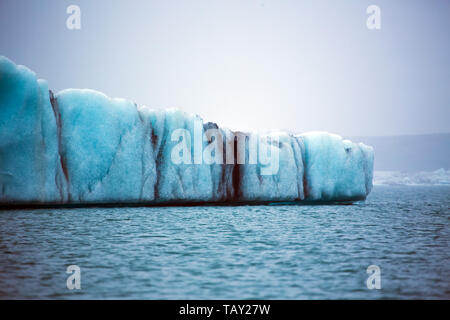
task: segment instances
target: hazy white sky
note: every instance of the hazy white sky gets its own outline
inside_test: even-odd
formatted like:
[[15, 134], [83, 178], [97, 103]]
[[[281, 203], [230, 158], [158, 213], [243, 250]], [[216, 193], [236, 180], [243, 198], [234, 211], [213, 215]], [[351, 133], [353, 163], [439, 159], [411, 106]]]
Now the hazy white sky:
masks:
[[[384, 135], [449, 132], [450, 108], [450, 0], [389, 1], [337, 0], [322, 1], [314, 0], [160, 0], [156, 1], [118, 0], [33, 0], [0, 0], [0, 54], [32, 69], [55, 91], [70, 87], [95, 89], [114, 97], [123, 97], [154, 108], [177, 107], [186, 111], [200, 114], [205, 119], [233, 129], [306, 131], [325, 130], [344, 135]], [[66, 25], [66, 9], [72, 3], [81, 7], [81, 30], [67, 30]], [[381, 30], [368, 30], [366, 8], [373, 3], [381, 8]]]

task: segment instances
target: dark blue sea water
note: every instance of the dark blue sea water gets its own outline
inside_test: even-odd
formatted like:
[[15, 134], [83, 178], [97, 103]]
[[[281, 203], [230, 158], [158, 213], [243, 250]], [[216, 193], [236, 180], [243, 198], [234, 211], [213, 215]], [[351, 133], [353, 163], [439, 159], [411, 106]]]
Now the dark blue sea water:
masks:
[[[203, 299], [369, 299], [450, 298], [450, 187], [439, 186], [419, 187], [390, 187], [376, 186], [366, 202], [349, 205], [295, 206], [289, 205], [276, 206], [113, 208], [14, 210], [0, 212], [0, 298], [70, 298]], [[81, 290], [69, 290], [66, 286], [66, 267], [77, 264], [81, 270]], [[381, 268], [381, 289], [369, 290], [366, 285], [367, 267], [374, 264]]]

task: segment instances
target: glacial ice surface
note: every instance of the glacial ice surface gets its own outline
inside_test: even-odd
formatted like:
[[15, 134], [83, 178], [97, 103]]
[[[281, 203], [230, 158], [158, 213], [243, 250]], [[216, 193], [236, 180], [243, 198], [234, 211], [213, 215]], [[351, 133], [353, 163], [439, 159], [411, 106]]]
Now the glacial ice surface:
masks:
[[[101, 203], [141, 203], [148, 204], [213, 202], [236, 203], [295, 201], [350, 201], [364, 199], [372, 189], [373, 149], [361, 143], [355, 144], [336, 135], [323, 132], [312, 132], [296, 135], [280, 132], [268, 134], [234, 132], [202, 120], [199, 116], [186, 113], [176, 109], [156, 110], [122, 99], [113, 99], [93, 90], [68, 89], [54, 94], [49, 90], [46, 81], [37, 79], [35, 74], [25, 67], [16, 65], [5, 57], [0, 57], [0, 204], [78, 204]], [[189, 154], [190, 161], [174, 161], [174, 156]], [[187, 142], [187, 148], [178, 153], [181, 140]], [[210, 158], [205, 160], [203, 152], [209, 152]], [[267, 157], [277, 154], [276, 161]], [[182, 135], [173, 135], [181, 129]], [[202, 161], [196, 162], [199, 155]]]

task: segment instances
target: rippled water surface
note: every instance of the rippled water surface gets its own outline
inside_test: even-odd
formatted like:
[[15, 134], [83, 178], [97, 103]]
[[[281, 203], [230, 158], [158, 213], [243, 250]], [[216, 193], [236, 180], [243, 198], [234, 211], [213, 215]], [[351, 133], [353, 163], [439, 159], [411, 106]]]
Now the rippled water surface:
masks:
[[[48, 209], [30, 210], [4, 210], [0, 212], [0, 298], [59, 298], [216, 299], [288, 299], [353, 298], [362, 299], [395, 298], [450, 298], [450, 187], [388, 187], [376, 186], [366, 202], [350, 205], [290, 206], [189, 207]], [[66, 267], [74, 264], [81, 268], [81, 290], [68, 290], [66, 286]], [[367, 267], [374, 264], [381, 268], [381, 290], [370, 290], [366, 288]]]

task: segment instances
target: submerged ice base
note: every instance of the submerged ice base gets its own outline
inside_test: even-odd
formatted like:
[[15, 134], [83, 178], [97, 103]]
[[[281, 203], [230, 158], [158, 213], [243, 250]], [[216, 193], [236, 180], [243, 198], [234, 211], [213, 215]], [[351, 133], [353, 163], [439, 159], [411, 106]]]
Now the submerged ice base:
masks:
[[[36, 78], [35, 74], [24, 66], [18, 66], [6, 58], [0, 56], [0, 205], [27, 204], [157, 204], [188, 203], [238, 203], [312, 201], [349, 201], [365, 199], [372, 187], [373, 161], [373, 149], [361, 143], [355, 144], [336, 135], [323, 132], [313, 132], [297, 135], [278, 133], [264, 135], [264, 139], [276, 139], [277, 143], [264, 142], [263, 137], [255, 132], [244, 135], [255, 139], [257, 148], [267, 147], [278, 154], [278, 170], [273, 174], [264, 174], [265, 166], [260, 164], [240, 163], [234, 153], [234, 162], [189, 164], [176, 164], [171, 157], [177, 142], [171, 138], [174, 130], [183, 129], [195, 136], [195, 123], [200, 121], [202, 136], [211, 128], [217, 129], [224, 146], [236, 151], [236, 136], [244, 134], [217, 127], [214, 123], [203, 123], [202, 118], [175, 109], [157, 110], [142, 107], [123, 99], [113, 99], [93, 90], [67, 89], [54, 95], [48, 88], [47, 82]], [[213, 141], [202, 139], [200, 147], [207, 148]]]

